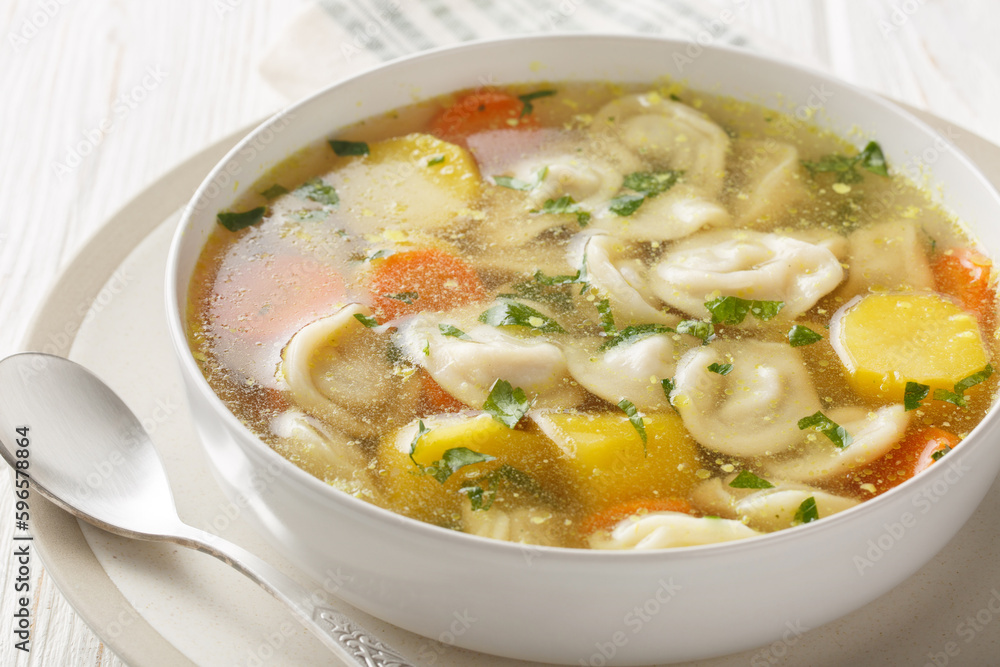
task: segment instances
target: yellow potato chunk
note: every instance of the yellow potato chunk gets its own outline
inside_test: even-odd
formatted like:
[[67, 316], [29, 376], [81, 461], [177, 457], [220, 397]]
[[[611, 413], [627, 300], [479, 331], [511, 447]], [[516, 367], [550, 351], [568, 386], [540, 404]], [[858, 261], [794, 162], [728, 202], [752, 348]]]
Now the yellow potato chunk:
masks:
[[983, 369], [989, 362], [976, 319], [945, 297], [931, 293], [912, 294], [872, 294], [848, 303], [833, 320], [831, 327], [831, 341], [849, 373], [850, 383], [857, 393], [876, 400], [902, 401], [906, 383], [910, 381], [928, 385], [933, 389], [952, 390], [957, 382]]
[[625, 414], [607, 413], [598, 414], [576, 413], [538, 412], [531, 417], [561, 450], [563, 466], [567, 473], [572, 490], [590, 513], [636, 498], [686, 498], [697, 480], [696, 473], [701, 467], [696, 444], [684, 428], [680, 417], [672, 413], [656, 413], [643, 417], [647, 438], [645, 452], [638, 432]]
[[480, 193], [481, 179], [475, 162], [467, 150], [427, 134], [415, 133], [370, 144], [368, 156], [345, 157], [338, 160], [338, 167], [330, 176], [340, 197], [342, 210], [351, 214], [354, 219], [375, 229], [393, 227], [430, 229], [448, 225], [458, 215], [467, 211]]
[[[424, 419], [423, 423], [428, 430], [418, 441], [411, 460], [410, 449], [418, 431], [418, 423], [414, 422], [381, 441], [378, 451], [378, 472], [393, 509], [414, 517], [444, 525], [457, 523], [465, 496], [459, 491], [464, 482], [481, 478], [505, 464], [531, 476], [542, 488], [560, 488], [562, 483], [555, 483], [559, 453], [548, 439], [538, 433], [510, 428], [484, 413], [461, 413]], [[429, 467], [442, 460], [447, 450], [461, 447], [494, 457], [496, 460], [470, 464], [454, 473], [443, 483], [420, 469]]]

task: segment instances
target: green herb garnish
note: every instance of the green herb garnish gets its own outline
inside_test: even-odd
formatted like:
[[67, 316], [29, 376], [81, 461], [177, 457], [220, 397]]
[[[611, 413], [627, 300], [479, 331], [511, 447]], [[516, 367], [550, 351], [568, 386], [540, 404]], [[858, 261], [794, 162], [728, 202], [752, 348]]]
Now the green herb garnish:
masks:
[[264, 218], [267, 208], [262, 206], [243, 212], [221, 212], [217, 214], [217, 219], [220, 224], [228, 230], [232, 232], [238, 231], [258, 223]]
[[935, 389], [933, 396], [934, 400], [939, 400], [951, 403], [960, 407], [967, 407], [967, 397], [964, 396], [964, 392], [974, 386], [981, 383], [990, 377], [993, 372], [992, 366], [987, 364], [983, 370], [973, 374], [961, 380], [954, 385], [954, 392], [942, 389]]
[[856, 169], [857, 165], [870, 172], [888, 178], [888, 167], [883, 153], [878, 143], [871, 140], [858, 155], [852, 157], [836, 154], [827, 155], [822, 157], [816, 162], [800, 161], [811, 174], [822, 173], [837, 173], [837, 183], [851, 184], [862, 181], [863, 177]]
[[803, 418], [798, 421], [798, 428], [801, 430], [812, 428], [822, 433], [839, 448], [841, 449], [850, 445], [852, 441], [851, 437], [844, 428], [831, 420], [822, 413], [818, 411], [812, 415]]
[[645, 196], [641, 195], [623, 194], [612, 198], [609, 202], [611, 212], [623, 217], [632, 215], [642, 204], [645, 200]]
[[457, 447], [446, 450], [440, 459], [429, 466], [423, 468], [423, 472], [435, 478], [439, 483], [444, 484], [450, 476], [462, 468], [474, 464], [495, 460], [493, 456], [477, 452], [465, 447]]
[[930, 386], [910, 381], [905, 384], [904, 395], [904, 411], [908, 411], [918, 409], [921, 405], [921, 401], [925, 399], [929, 394]]
[[547, 199], [544, 203], [541, 209], [533, 209], [530, 213], [539, 214], [575, 214], [577, 221], [580, 226], [587, 226], [592, 215], [577, 204], [570, 195], [565, 195], [557, 199]]
[[547, 175], [548, 171], [547, 166], [539, 170], [531, 181], [523, 181], [516, 178], [504, 176], [494, 176], [492, 180], [499, 186], [520, 191], [529, 191], [534, 189], [543, 182]]
[[338, 204], [339, 198], [334, 188], [319, 178], [315, 178], [307, 181], [292, 193], [299, 198], [307, 199], [321, 204], [325, 206], [334, 206]]
[[472, 340], [470, 336], [460, 329], [452, 325], [444, 323], [439, 323], [438, 326], [439, 330], [444, 336], [455, 337], [464, 340]]
[[411, 460], [414, 464], [422, 469], [422, 466], [415, 460], [414, 455], [418, 443], [423, 436], [431, 431], [427, 428], [422, 420], [419, 420], [417, 432], [411, 442], [409, 454]]
[[337, 156], [360, 156], [370, 154], [369, 145], [365, 142], [359, 142], [340, 140], [329, 140], [328, 143]]
[[644, 455], [648, 456], [647, 445], [647, 435], [642, 416], [632, 402], [624, 398], [616, 405], [628, 416], [629, 420], [639, 435], [643, 445]]
[[329, 217], [330, 213], [328, 210], [320, 208], [321, 209], [302, 209], [295, 211], [291, 211], [286, 214], [289, 219], [299, 222], [312, 222], [325, 220]]
[[668, 170], [660, 172], [633, 172], [624, 177], [623, 186], [641, 194], [646, 197], [651, 197], [662, 193], [674, 186], [682, 175], [683, 171]]
[[368, 328], [375, 328], [379, 326], [376, 318], [359, 313], [355, 313], [353, 316], [363, 325]]
[[761, 489], [774, 488], [773, 484], [748, 470], [742, 470], [728, 485], [733, 488], [750, 489]]
[[802, 325], [793, 325], [788, 333], [788, 339], [791, 346], [796, 347], [811, 345], [823, 339], [822, 335]]
[[397, 293], [383, 295], [387, 298], [400, 301], [408, 305], [412, 305], [418, 297], [418, 292], [401, 292]]
[[676, 332], [693, 336], [701, 339], [703, 344], [706, 345], [714, 338], [714, 325], [710, 322], [702, 320], [692, 320], [681, 321], [676, 328]]
[[547, 89], [525, 94], [518, 96], [518, 99], [522, 101], [523, 105], [522, 111], [519, 117], [523, 117], [528, 114], [532, 113], [534, 109], [532, 102], [533, 100], [550, 96], [555, 95], [557, 90]]
[[609, 299], [602, 299], [595, 302], [595, 306], [599, 314], [600, 324], [605, 333], [612, 335], [616, 333], [616, 328], [613, 315], [610, 304]]
[[650, 336], [675, 331], [669, 327], [659, 324], [640, 324], [626, 327], [620, 331], [613, 337], [604, 342], [598, 349], [602, 351], [624, 344], [630, 344], [642, 339]]
[[816, 502], [814, 495], [810, 496], [802, 502], [796, 511], [793, 521], [797, 524], [805, 524], [820, 519]]
[[939, 460], [953, 449], [951, 447], [945, 446], [944, 448], [936, 451], [932, 452], [931, 456], [932, 460], [937, 461]]
[[485, 511], [490, 509], [496, 496], [501, 481], [506, 481], [534, 495], [545, 496], [545, 492], [539, 484], [529, 475], [507, 464], [502, 464], [493, 471], [475, 480], [464, 482], [458, 491], [469, 496], [471, 507], [474, 511]]
[[760, 320], [766, 321], [774, 318], [784, 306], [783, 301], [770, 301], [748, 300], [733, 296], [723, 296], [704, 303], [705, 307], [710, 311], [712, 323], [731, 324], [741, 324], [749, 313]]
[[706, 368], [711, 372], [716, 373], [723, 376], [728, 375], [732, 371], [733, 367], [733, 363], [722, 364], [716, 363], [712, 363]]
[[444, 163], [446, 158], [444, 154], [440, 154], [428, 158], [426, 162], [427, 166], [433, 166]]
[[530, 408], [533, 402], [528, 400], [523, 388], [514, 388], [507, 380], [497, 379], [494, 383], [482, 408], [495, 420], [513, 429]]
[[543, 333], [567, 333], [555, 320], [526, 305], [509, 299], [501, 299], [499, 303], [481, 314], [478, 319], [482, 322], [494, 326], [526, 326]]
[[260, 195], [264, 197], [269, 201], [274, 199], [289, 192], [286, 188], [279, 184], [273, 184], [272, 186], [260, 192]]

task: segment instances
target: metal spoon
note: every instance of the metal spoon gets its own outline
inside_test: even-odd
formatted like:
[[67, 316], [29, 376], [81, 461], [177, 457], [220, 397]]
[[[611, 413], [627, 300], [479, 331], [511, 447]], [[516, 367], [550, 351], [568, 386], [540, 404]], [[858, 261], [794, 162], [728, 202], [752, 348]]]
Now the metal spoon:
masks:
[[[247, 550], [179, 520], [163, 465], [152, 443], [136, 416], [106, 384], [80, 365], [59, 357], [38, 353], [23, 353], [0, 360], [0, 453], [12, 468], [20, 468], [17, 478], [30, 477], [30, 488], [74, 515], [102, 529], [128, 538], [169, 542], [208, 553], [237, 569], [290, 608], [299, 621], [345, 662], [368, 667], [413, 667], [406, 658], [338, 611], [315, 604], [307, 590]], [[98, 485], [85, 480], [93, 471], [101, 471]]]

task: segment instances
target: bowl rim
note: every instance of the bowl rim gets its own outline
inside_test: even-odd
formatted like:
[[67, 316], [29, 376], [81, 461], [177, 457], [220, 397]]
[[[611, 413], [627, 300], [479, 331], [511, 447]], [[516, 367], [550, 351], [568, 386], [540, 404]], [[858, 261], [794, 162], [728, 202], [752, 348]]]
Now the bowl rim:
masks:
[[[188, 345], [184, 327], [185, 315], [178, 306], [179, 265], [184, 237], [200, 209], [199, 204], [217, 177], [262, 131], [341, 87], [397, 66], [478, 49], [488, 49], [512, 43], [562, 41], [613, 41], [654, 43], [669, 48], [698, 47], [757, 62], [776, 68], [804, 73], [843, 88], [888, 113], [896, 115], [943, 144], [990, 196], [1000, 213], [1000, 193], [961, 148], [908, 111], [888, 99], [815, 68], [723, 44], [706, 44], [663, 36], [605, 32], [578, 33], [565, 31], [478, 39], [441, 46], [396, 58], [337, 80], [272, 114], [242, 139], [206, 175], [186, 206], [170, 244], [166, 270], [165, 301], [170, 338], [183, 375], [194, 382], [201, 397], [211, 405], [213, 414], [250, 444], [253, 457], [281, 467], [300, 493], [323, 503], [337, 502], [348, 511], [416, 538], [439, 540], [442, 547], [452, 546], [504, 555], [522, 555], [526, 549], [547, 556], [539, 562], [586, 563], [627, 558], [636, 563], [697, 559], [767, 549], [805, 534], [816, 540], [842, 526], [916, 491], [916, 486], [931, 486], [952, 467], [935, 465], [889, 490], [822, 520], [728, 542], [655, 549], [606, 550], [521, 544], [464, 533], [414, 519], [360, 499], [327, 484], [281, 456], [241, 422], [212, 389], [200, 371]], [[1000, 400], [995, 399], [988, 413], [952, 451], [953, 462], [959, 464], [973, 448], [980, 449], [986, 438], [980, 432], [1000, 428]], [[431, 98], [422, 97], [402, 102], [408, 105]], [[335, 135], [344, 126], [332, 127], [326, 135]]]

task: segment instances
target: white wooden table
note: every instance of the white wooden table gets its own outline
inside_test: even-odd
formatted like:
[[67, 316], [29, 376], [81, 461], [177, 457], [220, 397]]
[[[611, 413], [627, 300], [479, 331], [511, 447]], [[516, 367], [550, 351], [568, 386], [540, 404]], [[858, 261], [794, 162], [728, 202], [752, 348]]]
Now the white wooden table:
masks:
[[[0, 6], [0, 67], [3, 97], [0, 133], [0, 355], [16, 352], [31, 316], [57, 272], [108, 216], [172, 166], [203, 146], [276, 109], [287, 101], [261, 81], [256, 66], [266, 47], [310, 0], [146, 0], [137, 3], [118, 0], [5, 0]], [[798, 61], [827, 70], [844, 79], [930, 111], [1000, 144], [1000, 49], [997, 45], [1000, 5], [994, 0], [872, 0], [866, 1], [718, 0], [720, 6], [734, 6], [737, 19], [760, 39], [779, 44]], [[5, 473], [0, 488], [0, 587], [0, 665], [121, 665], [68, 605], [36, 558], [31, 569], [32, 610], [31, 653], [14, 650], [10, 625], [14, 607], [13, 498]]]

